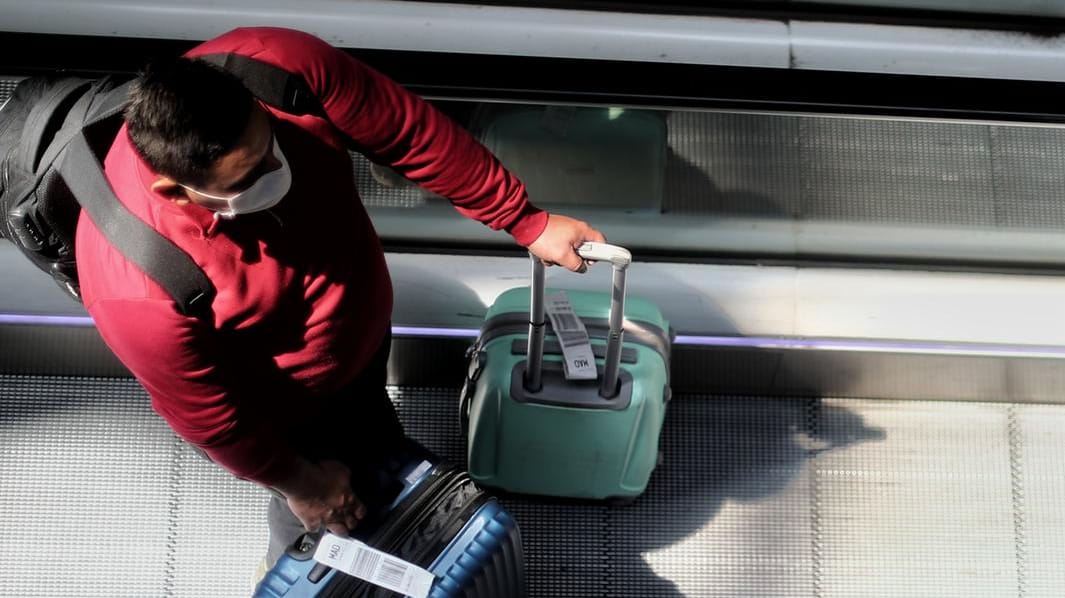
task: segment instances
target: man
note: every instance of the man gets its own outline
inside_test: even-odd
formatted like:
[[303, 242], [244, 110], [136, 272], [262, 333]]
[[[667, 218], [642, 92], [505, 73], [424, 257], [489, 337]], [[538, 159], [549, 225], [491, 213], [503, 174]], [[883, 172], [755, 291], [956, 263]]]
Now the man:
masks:
[[218, 289], [209, 318], [182, 316], [166, 293], [111, 246], [87, 216], [79, 220], [76, 251], [84, 302], [106, 342], [149, 392], [154, 408], [180, 436], [237, 476], [270, 488], [280, 495], [271, 503], [271, 564], [303, 528], [348, 533], [366, 513], [353, 482], [366, 459], [393, 448], [403, 433], [384, 388], [393, 295], [382, 248], [357, 194], [348, 149], [355, 149], [452, 201], [461, 213], [508, 233], [540, 259], [578, 271], [584, 265], [573, 249], [585, 241], [604, 241], [602, 234], [582, 222], [536, 209], [528, 200], [523, 185], [457, 125], [397, 84], [312, 35], [284, 29], [235, 29], [194, 49], [187, 56], [232, 52], [279, 66], [304, 78], [325, 114], [292, 116], [258, 102], [233, 76], [201, 61], [179, 58], [147, 68], [132, 91], [125, 122], [105, 161], [105, 171], [120, 200], [135, 214], [192, 256]]

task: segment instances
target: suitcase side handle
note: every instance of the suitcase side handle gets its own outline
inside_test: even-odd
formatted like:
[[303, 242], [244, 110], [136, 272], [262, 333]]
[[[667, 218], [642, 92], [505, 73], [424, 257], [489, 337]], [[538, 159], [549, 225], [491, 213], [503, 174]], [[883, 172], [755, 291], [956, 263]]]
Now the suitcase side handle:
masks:
[[[610, 262], [613, 267], [609, 329], [603, 377], [600, 388], [600, 397], [609, 398], [616, 396], [623, 337], [624, 303], [626, 288], [626, 271], [631, 262], [631, 253], [626, 249], [615, 245], [587, 242], [577, 249], [577, 253], [584, 259]], [[543, 344], [546, 324], [544, 303], [545, 289], [545, 269], [543, 263], [535, 256], [530, 254], [532, 265], [532, 277], [527, 360], [523, 386], [530, 392], [539, 392], [542, 386]]]

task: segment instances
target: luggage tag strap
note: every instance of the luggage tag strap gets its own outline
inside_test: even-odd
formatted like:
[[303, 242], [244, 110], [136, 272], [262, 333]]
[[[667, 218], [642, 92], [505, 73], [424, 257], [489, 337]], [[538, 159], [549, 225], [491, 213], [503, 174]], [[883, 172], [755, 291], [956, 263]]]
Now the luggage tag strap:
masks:
[[589, 335], [580, 317], [576, 315], [565, 291], [559, 291], [546, 296], [546, 310], [559, 344], [563, 358], [563, 372], [566, 380], [595, 380], [597, 376], [596, 362]]
[[[588, 242], [579, 247], [576, 252], [586, 260], [612, 262], [613, 268], [608, 342], [600, 393], [600, 397], [611, 398], [617, 395], [622, 342], [623, 337], [624, 304], [626, 289], [626, 271], [632, 260], [630, 252], [620, 246]], [[531, 289], [528, 352], [524, 383], [525, 390], [538, 393], [542, 387], [542, 377], [545, 306], [544, 264], [537, 257], [530, 254], [532, 265], [532, 282]]]
[[319, 543], [313, 557], [315, 561], [381, 587], [415, 598], [427, 598], [436, 578], [431, 572], [413, 564], [371, 547], [360, 541], [327, 533]]

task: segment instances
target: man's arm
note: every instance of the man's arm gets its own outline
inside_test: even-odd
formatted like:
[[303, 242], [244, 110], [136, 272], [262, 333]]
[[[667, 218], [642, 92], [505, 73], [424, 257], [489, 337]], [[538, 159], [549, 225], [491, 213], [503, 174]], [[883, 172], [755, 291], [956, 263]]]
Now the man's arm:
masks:
[[524, 184], [513, 175], [480, 143], [440, 111], [380, 73], [320, 39], [309, 34], [288, 29], [250, 28], [232, 31], [195, 49], [192, 54], [235, 51], [279, 66], [302, 76], [321, 102], [332, 124], [351, 141], [353, 148], [391, 166], [426, 189], [448, 198], [460, 212], [496, 230], [504, 230], [546, 262], [556, 263], [573, 270], [583, 270], [583, 261], [575, 254], [575, 248], [585, 241], [604, 241], [603, 235], [583, 222], [542, 211], [529, 201]]

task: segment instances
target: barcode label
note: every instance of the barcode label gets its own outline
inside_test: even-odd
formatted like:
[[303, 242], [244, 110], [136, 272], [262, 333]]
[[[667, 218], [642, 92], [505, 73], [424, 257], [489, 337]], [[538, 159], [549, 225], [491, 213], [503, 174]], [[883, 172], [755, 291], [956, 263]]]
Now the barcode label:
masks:
[[562, 349], [563, 354], [564, 374], [567, 379], [592, 380], [597, 378], [596, 363], [588, 335], [583, 323], [573, 310], [567, 295], [563, 292], [557, 292], [545, 297], [545, 308]]
[[[567, 332], [584, 329], [580, 320], [575, 314], [558, 311], [555, 314], [555, 318], [559, 324], [555, 327], [556, 331]], [[561, 307], [557, 304], [555, 304], [556, 308]]]
[[381, 558], [380, 554], [367, 550], [357, 550], [352, 570], [353, 575], [363, 578], [368, 578], [372, 577], [377, 565]]
[[383, 583], [391, 585], [398, 585], [402, 583], [403, 578], [407, 571], [407, 567], [405, 563], [401, 561], [396, 561], [389, 559], [383, 559], [379, 570], [378, 577]]
[[314, 555], [314, 560], [373, 584], [415, 598], [427, 598], [435, 578], [429, 571], [370, 547], [362, 542], [327, 533], [320, 541]]
[[564, 330], [556, 333], [559, 340], [563, 347], [574, 347], [583, 344], [588, 343], [589, 339], [587, 333], [582, 331], [568, 331]]

